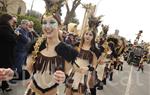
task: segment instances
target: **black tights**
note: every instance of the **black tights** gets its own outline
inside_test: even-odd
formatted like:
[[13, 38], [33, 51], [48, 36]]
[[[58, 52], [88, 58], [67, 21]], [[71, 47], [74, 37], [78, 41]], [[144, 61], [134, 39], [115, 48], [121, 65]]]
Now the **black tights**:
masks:
[[144, 69], [142, 64], [140, 64], [138, 68], [138, 71], [141, 69], [143, 73]]
[[90, 88], [91, 93], [92, 95], [96, 95], [96, 88], [94, 87], [95, 88]]
[[9, 88], [9, 83], [8, 85], [7, 81], [2, 81], [1, 89], [3, 90], [4, 89]]

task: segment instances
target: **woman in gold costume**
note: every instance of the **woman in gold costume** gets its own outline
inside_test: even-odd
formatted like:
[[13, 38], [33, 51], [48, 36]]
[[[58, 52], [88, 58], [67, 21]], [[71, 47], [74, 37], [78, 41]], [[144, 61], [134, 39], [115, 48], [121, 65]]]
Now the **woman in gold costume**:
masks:
[[[72, 64], [71, 63], [76, 57], [78, 53], [72, 48], [59, 40], [59, 32], [61, 24], [61, 21], [60, 16], [56, 9], [60, 9], [59, 8], [58, 6], [60, 2], [59, 0], [55, 2], [54, 0], [50, 1], [49, 0], [45, 0], [47, 8], [46, 12], [43, 17], [42, 22], [42, 30], [43, 34], [42, 37], [39, 37], [34, 46], [31, 54], [28, 56], [27, 61], [27, 69], [30, 73], [32, 77], [31, 80], [31, 81], [25, 94], [26, 95], [58, 95], [57, 92], [57, 88], [59, 84], [65, 82], [66, 76], [67, 76]], [[51, 8], [49, 8], [50, 4], [52, 4], [51, 7]]]

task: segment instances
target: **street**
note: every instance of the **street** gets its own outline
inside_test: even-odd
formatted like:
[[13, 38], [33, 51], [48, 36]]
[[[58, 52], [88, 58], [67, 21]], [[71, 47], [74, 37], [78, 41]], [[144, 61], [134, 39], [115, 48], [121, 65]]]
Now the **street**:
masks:
[[0, 51], [0, 95], [25, 95], [30, 94], [35, 95], [53, 95], [71, 95], [93, 95], [150, 95], [150, 44], [149, 31], [150, 13], [148, 14], [150, 7], [150, 0], [0, 0], [0, 44], [1, 42]]
[[131, 66], [130, 66], [126, 63], [124, 63], [124, 69], [123, 71], [119, 71], [119, 72], [115, 70], [114, 76], [114, 80], [111, 82], [108, 81], [107, 85], [104, 88], [104, 90], [100, 91], [97, 92], [97, 95], [150, 95], [150, 65], [146, 64], [145, 63], [144, 70], [145, 68], [144, 73], [140, 71], [137, 71], [137, 67]]
[[[145, 63], [144, 69], [144, 73], [140, 71], [137, 71], [137, 67], [132, 66], [128, 65], [125, 61], [124, 66], [124, 67], [123, 71], [119, 71], [115, 70], [114, 73], [114, 78], [112, 82], [111, 83], [108, 79], [107, 81], [107, 85], [105, 87], [104, 85], [104, 90], [99, 91], [98, 89], [97, 91], [97, 95], [150, 95], [150, 65], [146, 64]], [[11, 85], [12, 91], [8, 93], [3, 94], [5, 95], [23, 95], [25, 91], [25, 87], [22, 86], [26, 83], [24, 82], [18, 82], [17, 84], [13, 85]], [[1, 92], [0, 95], [3, 95]], [[61, 87], [59, 88], [64, 88], [62, 87]], [[62, 94], [61, 94], [59, 95], [64, 95]]]

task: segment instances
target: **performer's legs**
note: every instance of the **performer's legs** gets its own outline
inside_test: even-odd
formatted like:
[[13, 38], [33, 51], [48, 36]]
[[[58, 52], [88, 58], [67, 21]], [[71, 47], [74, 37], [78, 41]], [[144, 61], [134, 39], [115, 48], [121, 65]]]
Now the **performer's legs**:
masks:
[[1, 88], [4, 93], [5, 91], [8, 92], [12, 90], [13, 89], [9, 88], [9, 85], [7, 81], [2, 81], [2, 83]]
[[118, 62], [116, 61], [114, 61], [114, 69], [116, 69]]
[[109, 80], [112, 81], [113, 79], [113, 68], [114, 70], [113, 66], [115, 65], [111, 65], [110, 71]]
[[141, 69], [141, 64], [139, 64], [137, 72], [138, 71]]
[[96, 88], [94, 87], [95, 88], [90, 88], [91, 93], [92, 95], [96, 95]]
[[103, 79], [103, 84], [106, 85], [106, 78]]
[[116, 71], [117, 69], [119, 72], [120, 67], [120, 64], [118, 64], [117, 67]]
[[123, 71], [123, 61], [121, 64], [121, 71]]
[[113, 72], [110, 72], [110, 76], [109, 80], [112, 81], [113, 79]]
[[99, 80], [98, 84], [97, 85], [97, 89], [99, 90], [103, 90], [103, 82]]
[[142, 72], [144, 72], [144, 68], [142, 64], [141, 68]]

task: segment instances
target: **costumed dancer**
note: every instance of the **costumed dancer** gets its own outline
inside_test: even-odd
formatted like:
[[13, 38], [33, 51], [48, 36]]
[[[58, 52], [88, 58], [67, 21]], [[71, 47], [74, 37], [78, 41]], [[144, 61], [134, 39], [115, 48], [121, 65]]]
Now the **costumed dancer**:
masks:
[[46, 4], [46, 12], [43, 16], [42, 22], [42, 26], [43, 36], [38, 38], [33, 48], [33, 52], [31, 48], [32, 53], [28, 56], [27, 61], [27, 70], [30, 72], [31, 76], [31, 81], [25, 93], [25, 95], [60, 95], [56, 92], [58, 92], [57, 88], [61, 82], [62, 83], [66, 81], [65, 80], [72, 66], [71, 62], [75, 59], [78, 54], [79, 53], [72, 48], [59, 40], [59, 31], [61, 23], [60, 15], [58, 12], [58, 8], [59, 10], [62, 3], [62, 1], [58, 0], [57, 1], [51, 0], [45, 0]]
[[121, 36], [119, 40], [118, 38], [118, 45], [116, 49], [117, 56], [116, 60], [117, 64], [117, 68], [115, 69], [120, 70], [122, 71], [123, 69], [123, 61], [124, 61], [122, 53], [123, 54], [124, 53], [126, 46], [125, 39], [122, 37]]
[[108, 73], [108, 65], [104, 63], [108, 63], [104, 61], [106, 61], [108, 46], [108, 44], [106, 40], [107, 36], [107, 33], [109, 29], [109, 26], [107, 25], [103, 25], [102, 23], [102, 30], [100, 34], [98, 45], [101, 55], [99, 59], [98, 58], [98, 63], [96, 68], [98, 79], [99, 80], [97, 84], [98, 90], [102, 90], [103, 89], [103, 85], [106, 85], [106, 80]]
[[111, 60], [108, 67], [109, 67], [109, 80], [112, 81], [113, 79], [113, 70], [115, 66], [115, 62], [117, 57], [116, 49], [118, 41], [118, 39], [117, 39], [112, 36], [111, 38], [111, 36], [107, 38], [108, 45], [109, 49], [109, 52], [107, 56], [108, 57], [106, 58]]
[[109, 29], [109, 26], [107, 25], [103, 25], [102, 23], [101, 28], [102, 26], [102, 31], [100, 33], [98, 46], [99, 46], [100, 49], [101, 47], [101, 45], [105, 42], [107, 37], [107, 33]]
[[103, 89], [103, 85], [106, 85], [106, 80], [108, 76], [108, 72], [109, 70], [108, 66], [110, 61], [111, 60], [107, 59], [107, 55], [111, 52], [108, 46], [108, 43], [105, 41], [101, 47], [103, 47], [103, 51], [100, 57], [99, 56], [97, 67], [96, 66], [97, 75], [99, 82], [97, 85], [98, 89], [98, 90], [102, 90]]
[[144, 72], [144, 63], [147, 62], [148, 58], [148, 51], [145, 51], [141, 59], [139, 64], [137, 72], [138, 70], [139, 72], [141, 68], [142, 72]]
[[[91, 93], [92, 95], [96, 95], [96, 89], [95, 85], [96, 79], [96, 74], [95, 69], [97, 64], [97, 60], [100, 54], [98, 48], [96, 48], [95, 44], [96, 32], [94, 28], [89, 26], [90, 27], [87, 27], [84, 31], [83, 36], [82, 36], [80, 44], [78, 49], [77, 49], [79, 53], [77, 59], [75, 61], [76, 65], [74, 65], [74, 71], [72, 71], [72, 83], [69, 88], [69, 85], [67, 89], [66, 92], [67, 94], [65, 95], [86, 95]], [[98, 22], [96, 25], [99, 24]]]

